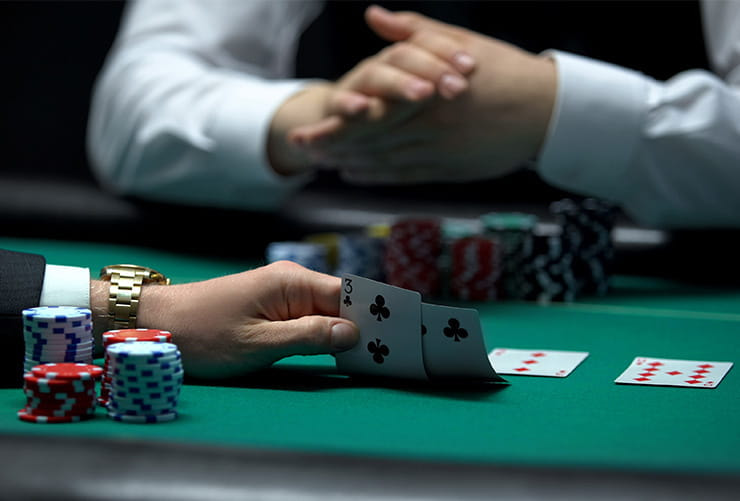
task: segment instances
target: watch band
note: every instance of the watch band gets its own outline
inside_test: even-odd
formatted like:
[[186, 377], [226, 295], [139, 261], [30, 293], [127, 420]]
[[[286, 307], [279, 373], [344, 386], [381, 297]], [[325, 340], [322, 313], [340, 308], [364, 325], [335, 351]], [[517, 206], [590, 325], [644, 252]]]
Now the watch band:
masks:
[[123, 264], [107, 266], [102, 269], [100, 275], [101, 279], [110, 281], [108, 301], [109, 329], [136, 328], [138, 315], [139, 304], [142, 286], [148, 284], [153, 284], [169, 285], [169, 280], [164, 275], [150, 268], [134, 265]]

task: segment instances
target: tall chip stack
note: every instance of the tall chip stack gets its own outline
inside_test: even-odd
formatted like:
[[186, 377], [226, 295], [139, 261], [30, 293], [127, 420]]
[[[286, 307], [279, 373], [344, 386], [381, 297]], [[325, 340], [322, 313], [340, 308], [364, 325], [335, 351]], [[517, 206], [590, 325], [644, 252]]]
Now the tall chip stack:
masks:
[[61, 306], [47, 306], [26, 309], [22, 311], [25, 348], [24, 372], [28, 372], [35, 366], [47, 363], [61, 363], [65, 362], [91, 364], [93, 360], [94, 345], [91, 310], [84, 308]]
[[536, 301], [544, 303], [555, 301], [571, 302], [575, 300], [578, 290], [572, 267], [574, 255], [564, 243], [562, 235], [532, 235], [532, 241], [531, 252], [522, 261], [517, 274], [513, 278], [520, 299]]
[[441, 228], [440, 221], [435, 219], [409, 219], [400, 220], [394, 223], [391, 228], [387, 243], [385, 263], [386, 280], [388, 284], [403, 288], [417, 291], [424, 296], [434, 297], [439, 295], [441, 288], [440, 272], [438, 265], [441, 249]]
[[385, 281], [385, 271], [384, 267], [386, 248], [386, 239], [363, 233], [347, 233], [340, 237], [338, 245], [338, 263], [334, 273], [338, 276], [348, 273], [379, 281]]
[[501, 262], [502, 256], [501, 245], [496, 239], [478, 235], [456, 239], [451, 243], [450, 296], [456, 299], [478, 301], [488, 301], [495, 300], [500, 296], [499, 287], [499, 280], [502, 270]]
[[605, 201], [589, 198], [578, 202], [570, 199], [565, 199], [552, 203], [549, 209], [561, 227], [564, 243], [573, 255], [572, 269], [576, 280], [579, 295], [605, 295], [608, 290], [615, 252], [611, 236], [615, 221], [616, 213], [615, 206]]
[[518, 275], [524, 263], [532, 254], [534, 230], [537, 223], [537, 217], [531, 214], [512, 212], [492, 212], [481, 216], [480, 220], [483, 228], [484, 235], [495, 239], [500, 243], [501, 249], [502, 272], [501, 277], [501, 296], [510, 299], [522, 299], [524, 292], [520, 289], [521, 281]]

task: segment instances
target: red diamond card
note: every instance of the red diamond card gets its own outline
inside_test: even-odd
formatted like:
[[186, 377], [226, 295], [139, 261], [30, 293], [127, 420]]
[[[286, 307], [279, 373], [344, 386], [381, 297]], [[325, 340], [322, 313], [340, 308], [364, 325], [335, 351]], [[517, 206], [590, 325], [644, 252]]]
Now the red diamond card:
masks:
[[614, 383], [625, 384], [668, 386], [703, 388], [716, 388], [734, 364], [730, 362], [714, 362], [683, 360], [661, 359], [646, 357], [636, 357], [628, 368], [616, 379]]
[[489, 353], [489, 359], [496, 372], [500, 374], [558, 377], [566, 377], [588, 356], [588, 352], [541, 350], [530, 350], [503, 348], [496, 348]]

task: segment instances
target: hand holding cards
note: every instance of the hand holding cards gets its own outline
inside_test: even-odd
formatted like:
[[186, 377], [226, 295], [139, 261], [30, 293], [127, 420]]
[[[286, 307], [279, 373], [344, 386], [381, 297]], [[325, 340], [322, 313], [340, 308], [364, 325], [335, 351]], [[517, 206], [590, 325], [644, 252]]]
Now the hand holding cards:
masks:
[[346, 373], [420, 380], [433, 379], [462, 379], [492, 381], [502, 381], [489, 362], [477, 311], [472, 309], [423, 304], [419, 293], [385, 284], [354, 275], [347, 274], [342, 277], [343, 288], [339, 315], [356, 323], [360, 330], [361, 341], [351, 350], [336, 354], [337, 370]]

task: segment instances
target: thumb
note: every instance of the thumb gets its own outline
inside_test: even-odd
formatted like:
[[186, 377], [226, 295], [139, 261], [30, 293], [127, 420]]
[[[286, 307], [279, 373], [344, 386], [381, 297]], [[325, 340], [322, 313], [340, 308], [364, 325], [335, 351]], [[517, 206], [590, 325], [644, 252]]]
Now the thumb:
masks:
[[356, 345], [360, 338], [357, 326], [349, 320], [333, 317], [314, 315], [290, 320], [269, 322], [264, 325], [268, 337], [271, 341], [277, 358], [282, 358], [295, 355], [303, 355], [326, 354], [345, 351]]
[[369, 27], [380, 37], [388, 41], [394, 42], [408, 39], [414, 32], [413, 24], [409, 19], [376, 5], [372, 5], [365, 10], [365, 20]]

